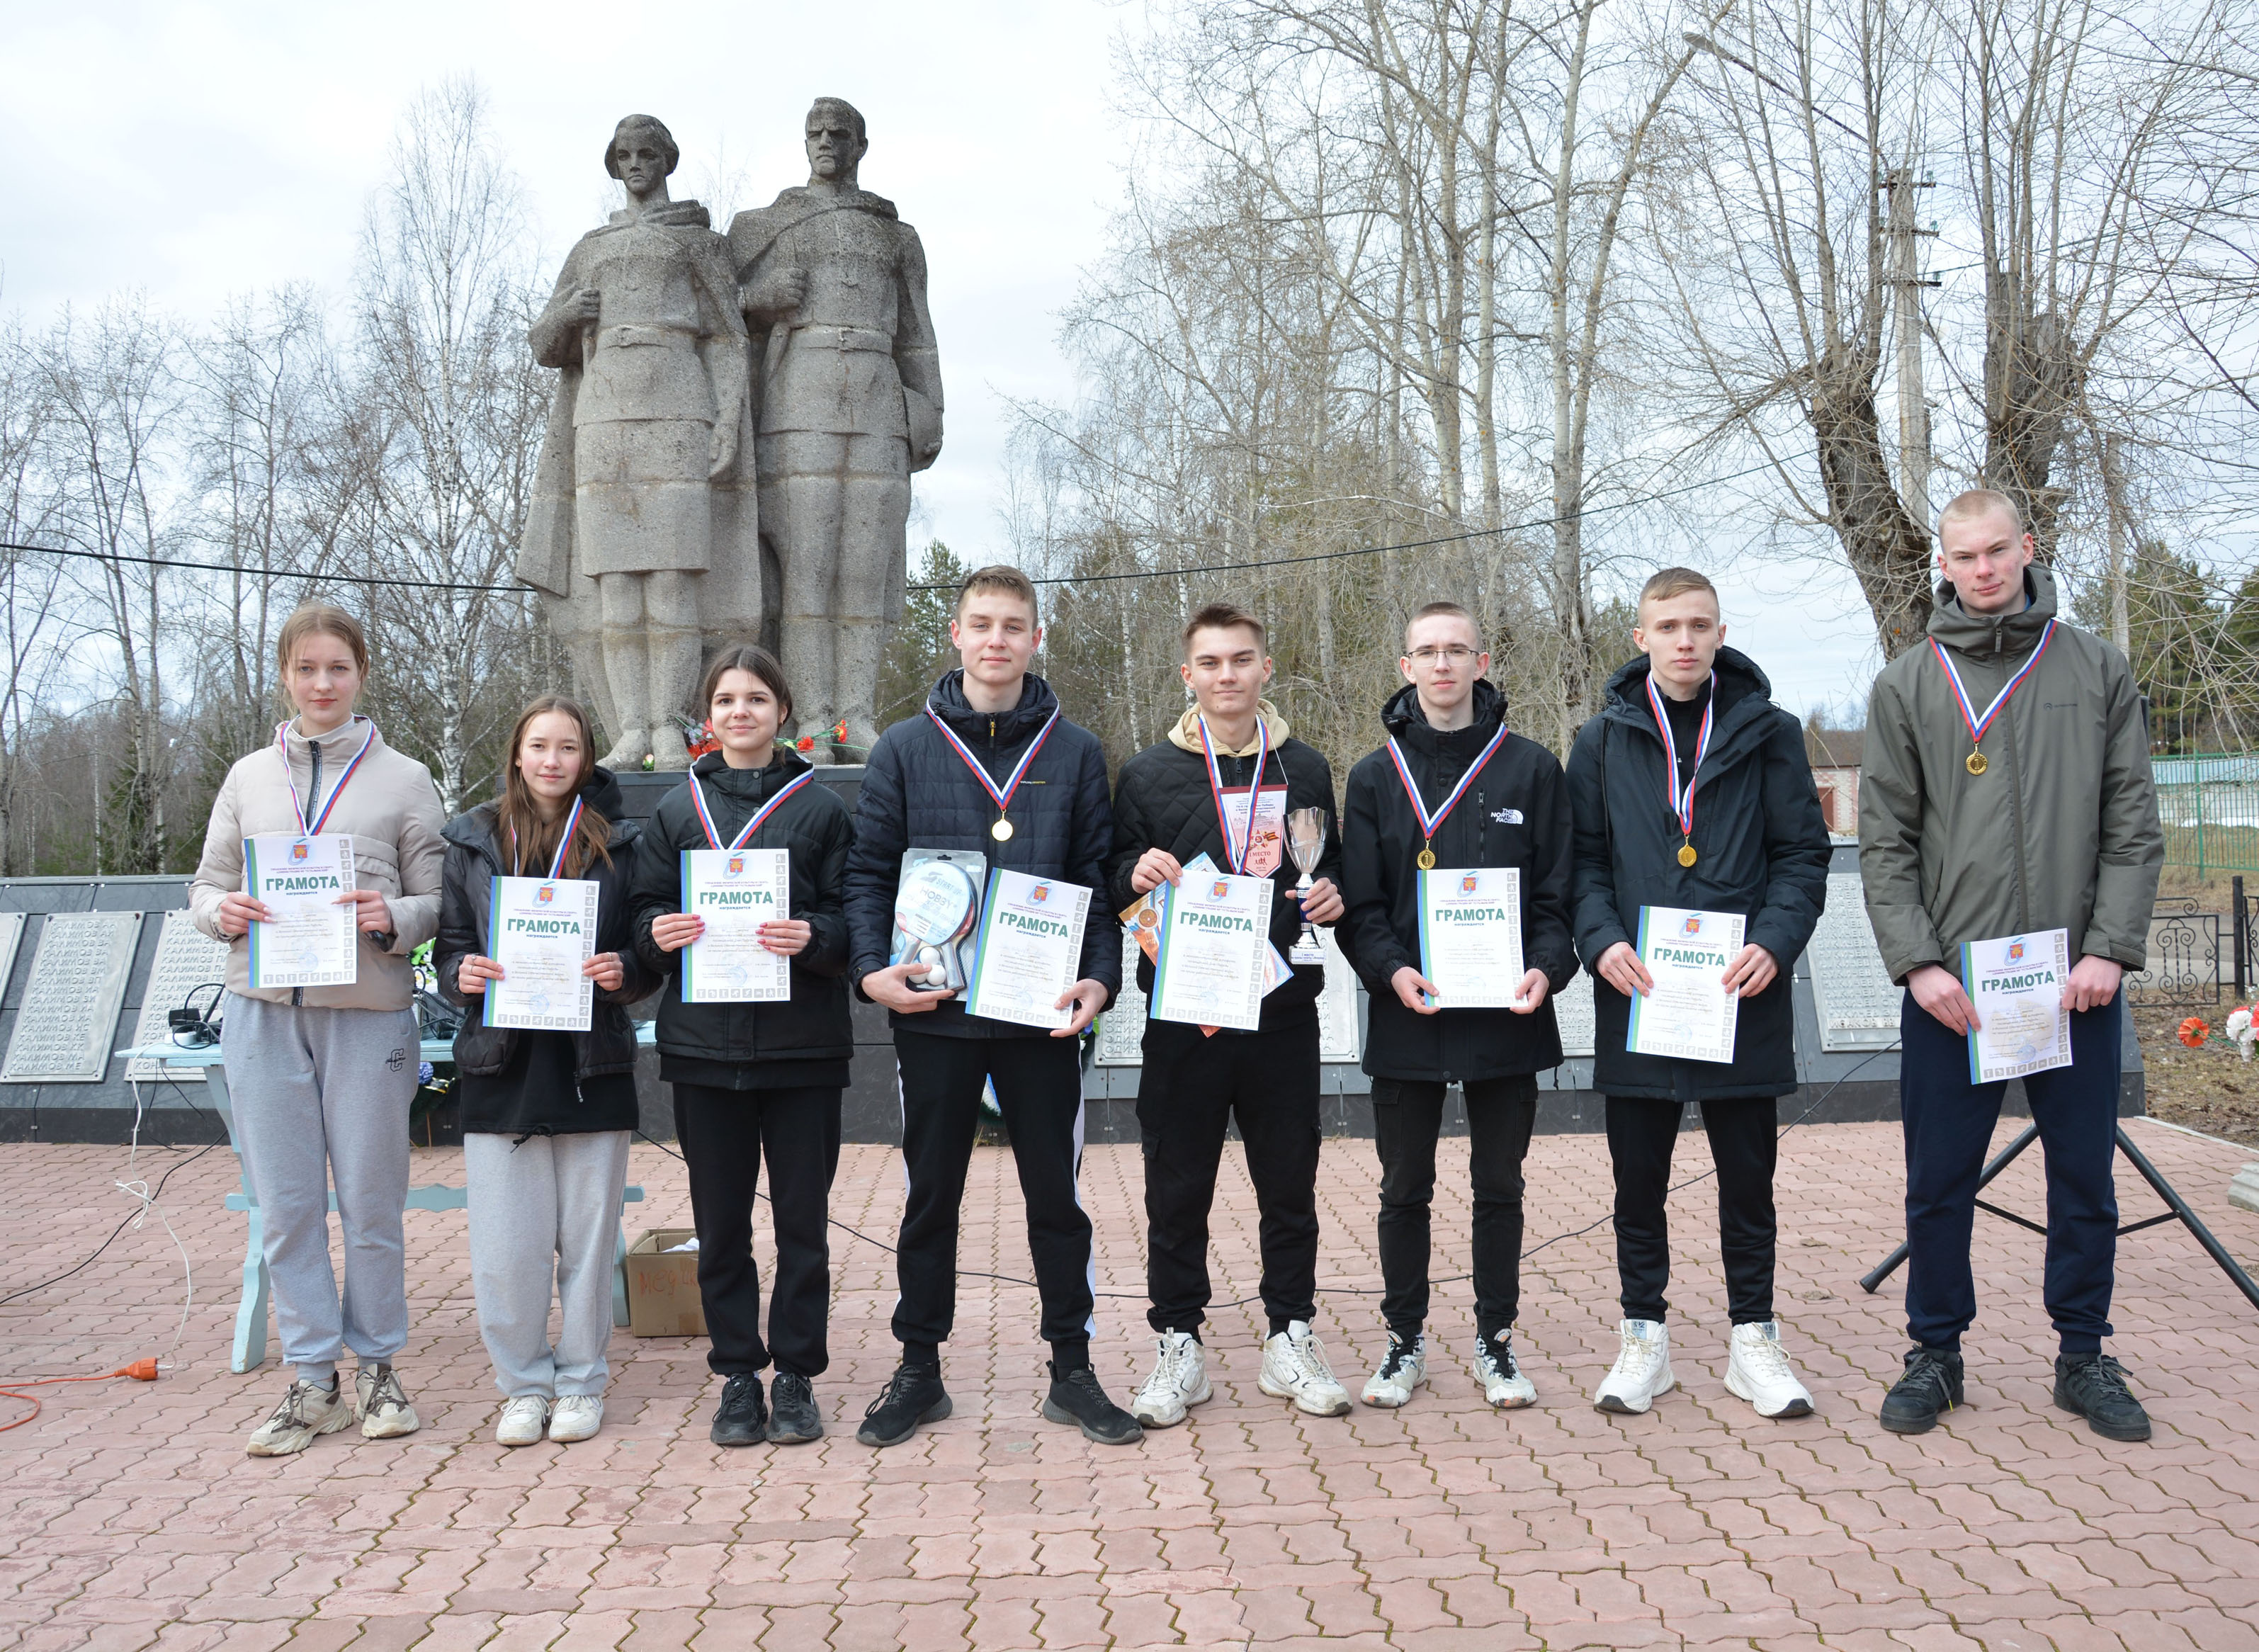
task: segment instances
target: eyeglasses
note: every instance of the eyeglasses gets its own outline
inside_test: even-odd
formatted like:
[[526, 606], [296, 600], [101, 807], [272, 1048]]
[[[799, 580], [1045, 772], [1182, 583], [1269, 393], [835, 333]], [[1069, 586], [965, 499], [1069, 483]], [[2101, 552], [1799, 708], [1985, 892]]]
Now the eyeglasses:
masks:
[[1409, 651], [1407, 658], [1416, 664], [1424, 666], [1431, 666], [1438, 663], [1461, 666], [1475, 658], [1476, 651], [1463, 645], [1453, 645], [1442, 648], [1425, 646]]

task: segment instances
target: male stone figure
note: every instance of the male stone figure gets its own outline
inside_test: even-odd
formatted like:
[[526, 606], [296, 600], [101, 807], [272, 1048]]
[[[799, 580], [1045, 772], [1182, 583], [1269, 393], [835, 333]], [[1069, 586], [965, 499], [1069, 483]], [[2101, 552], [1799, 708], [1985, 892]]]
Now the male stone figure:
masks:
[[858, 188], [858, 166], [868, 146], [863, 117], [843, 99], [818, 98], [807, 115], [808, 186], [786, 189], [771, 207], [738, 214], [728, 234], [759, 351], [759, 468], [762, 538], [781, 588], [771, 591], [783, 666], [798, 697], [797, 733], [817, 737], [844, 723], [846, 744], [868, 750], [875, 739], [874, 694], [885, 629], [901, 604], [911, 474], [932, 465], [941, 448], [943, 399], [922, 244], [890, 202]]
[[681, 153], [666, 127], [652, 117], [633, 114], [620, 122], [605, 154], [606, 169], [626, 188], [628, 205], [576, 244], [529, 339], [538, 361], [559, 372], [517, 572], [547, 596], [553, 627], [567, 643], [615, 744], [603, 763], [638, 769], [647, 753], [662, 770], [688, 767], [681, 723], [700, 667], [702, 639], [757, 637], [763, 611], [749, 407], [749, 345], [730, 246], [696, 201], [672, 202], [666, 182]]

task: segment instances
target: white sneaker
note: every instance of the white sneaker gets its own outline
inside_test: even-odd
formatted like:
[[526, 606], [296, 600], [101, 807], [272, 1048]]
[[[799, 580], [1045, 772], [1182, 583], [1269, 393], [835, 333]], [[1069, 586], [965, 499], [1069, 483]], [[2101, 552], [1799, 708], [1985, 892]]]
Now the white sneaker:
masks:
[[545, 1396], [528, 1394], [509, 1398], [502, 1409], [495, 1432], [496, 1443], [507, 1447], [525, 1447], [537, 1443], [544, 1438], [550, 1421], [551, 1402]]
[[593, 1437], [600, 1429], [603, 1414], [603, 1401], [600, 1396], [568, 1395], [559, 1397], [555, 1402], [549, 1422], [547, 1436], [553, 1442], [567, 1443], [581, 1442]]
[[1752, 1404], [1759, 1414], [1771, 1419], [1809, 1415], [1815, 1409], [1810, 1394], [1798, 1378], [1780, 1342], [1777, 1320], [1735, 1325], [1731, 1332], [1725, 1385], [1730, 1393]]
[[1360, 1397], [1365, 1405], [1384, 1408], [1399, 1408], [1409, 1402], [1417, 1388], [1427, 1381], [1425, 1334], [1417, 1335], [1408, 1344], [1395, 1331], [1389, 1332], [1389, 1347], [1372, 1379], [1365, 1385]]
[[336, 1432], [350, 1425], [355, 1417], [353, 1403], [335, 1380], [327, 1387], [294, 1379], [276, 1410], [250, 1435], [246, 1448], [249, 1456], [280, 1456], [303, 1451], [319, 1435]]
[[353, 1413], [360, 1421], [363, 1437], [372, 1439], [396, 1437], [415, 1433], [421, 1423], [393, 1367], [388, 1363], [373, 1367], [362, 1366], [355, 1375]]
[[1661, 1322], [1626, 1319], [1620, 1322], [1621, 1349], [1615, 1363], [1600, 1386], [1593, 1403], [1602, 1411], [1636, 1414], [1647, 1413], [1653, 1400], [1676, 1385], [1670, 1364], [1668, 1328]]
[[1299, 1409], [1311, 1414], [1323, 1416], [1344, 1415], [1352, 1408], [1349, 1393], [1336, 1378], [1309, 1323], [1294, 1320], [1286, 1330], [1265, 1340], [1258, 1385], [1265, 1394], [1292, 1399]]
[[1139, 1423], [1148, 1428], [1170, 1428], [1185, 1421], [1188, 1407], [1209, 1400], [1213, 1391], [1205, 1370], [1205, 1352], [1201, 1342], [1187, 1331], [1164, 1331], [1157, 1340], [1157, 1358], [1154, 1369], [1135, 1397], [1130, 1409]]
[[1533, 1406], [1536, 1396], [1534, 1383], [1520, 1371], [1511, 1347], [1510, 1333], [1500, 1333], [1495, 1339], [1479, 1337], [1474, 1349], [1474, 1368], [1488, 1404], [1501, 1410]]

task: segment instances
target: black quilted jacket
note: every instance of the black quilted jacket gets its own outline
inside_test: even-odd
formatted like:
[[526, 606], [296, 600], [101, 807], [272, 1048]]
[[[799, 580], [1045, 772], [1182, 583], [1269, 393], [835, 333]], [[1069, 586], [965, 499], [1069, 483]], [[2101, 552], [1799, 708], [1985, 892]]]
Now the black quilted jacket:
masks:
[[[1108, 888], [1110, 907], [1117, 913], [1137, 899], [1130, 879], [1137, 862], [1148, 848], [1162, 847], [1183, 863], [1205, 851], [1220, 869], [1226, 865], [1226, 851], [1204, 755], [1165, 740], [1138, 752], [1122, 765], [1115, 794], [1114, 845]], [[1325, 849], [1312, 878], [1341, 881], [1342, 846], [1330, 767], [1318, 751], [1290, 736], [1273, 748], [1265, 761], [1263, 783], [1288, 786], [1287, 809], [1318, 807], [1327, 817]], [[1322, 965], [1301, 965], [1263, 1000], [1262, 1031], [1310, 1015], [1325, 981]], [[1271, 874], [1276, 887], [1270, 936], [1281, 953], [1287, 953], [1301, 932], [1301, 915], [1294, 891], [1299, 873], [1289, 860]], [[1227, 789], [1249, 786], [1255, 758], [1220, 757], [1221, 778]], [[1137, 968], [1140, 988], [1151, 993], [1151, 963], [1141, 957]]]
[[[1114, 836], [1105, 760], [1097, 737], [1061, 716], [1010, 801], [1014, 837], [1000, 844], [988, 832], [998, 814], [994, 801], [923, 710], [884, 730], [870, 754], [855, 815], [855, 841], [847, 864], [845, 904], [850, 936], [850, 979], [855, 983], [887, 965], [901, 854], [910, 847], [980, 851], [990, 865], [1086, 887], [1093, 891], [1080, 973], [1105, 986], [1110, 999], [1120, 985], [1120, 926], [1106, 897], [1105, 858]], [[1048, 684], [1033, 673], [1026, 677], [1019, 706], [993, 716], [973, 711], [962, 693], [962, 670], [951, 670], [937, 682], [928, 702], [968, 746], [993, 780], [1001, 784], [1058, 704]], [[1044, 1029], [967, 1016], [958, 998], [913, 1016], [889, 1016], [893, 1024], [920, 1032], [961, 1037], [1046, 1037]]]

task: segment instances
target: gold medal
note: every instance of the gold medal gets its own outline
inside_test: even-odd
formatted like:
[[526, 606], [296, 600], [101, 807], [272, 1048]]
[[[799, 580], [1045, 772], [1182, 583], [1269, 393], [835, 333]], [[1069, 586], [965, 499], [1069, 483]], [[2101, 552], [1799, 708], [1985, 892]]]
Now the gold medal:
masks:
[[1980, 751], [1972, 751], [1965, 760], [1964, 767], [1971, 776], [1980, 776], [1987, 771], [1988, 761]]
[[1015, 829], [1009, 819], [1001, 816], [990, 828], [989, 835], [999, 843], [1009, 840], [1014, 835]]
[[1416, 864], [1419, 869], [1424, 872], [1433, 870], [1436, 864], [1436, 858], [1431, 847], [1424, 847], [1416, 858]]
[[1696, 864], [1699, 853], [1690, 843], [1682, 843], [1681, 848], [1677, 851], [1678, 863], [1683, 867], [1691, 867]]

